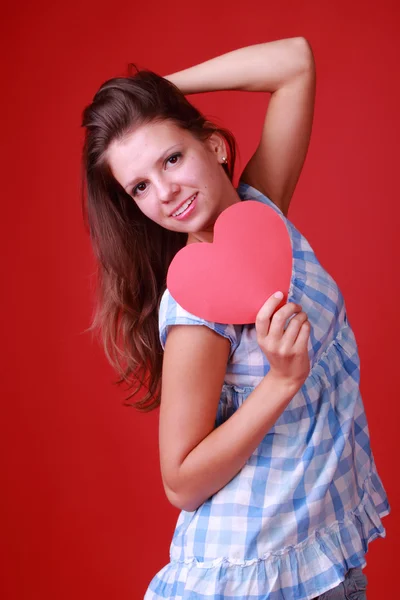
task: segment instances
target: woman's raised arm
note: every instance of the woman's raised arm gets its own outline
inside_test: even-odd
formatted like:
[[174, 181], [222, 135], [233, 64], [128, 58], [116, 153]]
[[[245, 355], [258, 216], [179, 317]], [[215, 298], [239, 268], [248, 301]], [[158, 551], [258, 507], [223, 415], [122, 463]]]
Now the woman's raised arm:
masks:
[[310, 139], [314, 109], [316, 76], [313, 54], [310, 46], [305, 38], [297, 37], [258, 44], [233, 51], [165, 77], [181, 89], [184, 94], [188, 94], [221, 90], [234, 90], [270, 92], [271, 96], [259, 144], [254, 154], [248, 163], [240, 179], [251, 185], [269, 197], [286, 214], [304, 163]]

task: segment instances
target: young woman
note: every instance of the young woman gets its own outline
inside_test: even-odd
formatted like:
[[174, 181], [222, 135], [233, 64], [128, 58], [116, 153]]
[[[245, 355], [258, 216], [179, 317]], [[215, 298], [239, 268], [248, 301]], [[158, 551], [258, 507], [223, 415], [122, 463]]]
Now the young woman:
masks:
[[[107, 356], [125, 381], [139, 382], [132, 395], [144, 386], [146, 393], [134, 406], [143, 411], [160, 407], [160, 456], [162, 479], [168, 499], [181, 510], [170, 549], [170, 563], [152, 578], [144, 599], [214, 600], [250, 599], [254, 600], [365, 599], [366, 578], [362, 572], [369, 541], [386, 533], [380, 519], [390, 508], [373, 459], [359, 385], [359, 357], [340, 289], [319, 263], [308, 242], [287, 219], [288, 208], [306, 156], [312, 124], [315, 92], [315, 68], [311, 49], [305, 38], [291, 38], [243, 48], [164, 78], [145, 71], [105, 82], [84, 112], [83, 124], [86, 128], [84, 155], [88, 219], [93, 246], [99, 263], [99, 300], [93, 326], [101, 329]], [[283, 294], [272, 295], [260, 309], [255, 324], [241, 326], [209, 322], [187, 312], [172, 297], [165, 285], [167, 269], [175, 253], [186, 244], [212, 242], [215, 219], [229, 206], [251, 198], [270, 206], [284, 222], [293, 248], [293, 266], [288, 302], [278, 310]], [[236, 145], [231, 134], [207, 121], [183, 94], [230, 89], [271, 92], [271, 96], [259, 146], [241, 176], [238, 190], [232, 184]]]

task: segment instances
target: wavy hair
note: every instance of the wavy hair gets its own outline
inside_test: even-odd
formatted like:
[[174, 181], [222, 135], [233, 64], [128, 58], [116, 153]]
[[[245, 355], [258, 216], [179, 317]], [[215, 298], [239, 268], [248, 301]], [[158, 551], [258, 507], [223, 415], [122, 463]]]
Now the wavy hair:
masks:
[[[187, 243], [187, 234], [166, 230], [144, 215], [130, 196], [114, 178], [106, 159], [107, 149], [114, 140], [119, 140], [139, 126], [155, 121], [170, 120], [180, 127], [191, 132], [198, 139], [204, 141], [214, 132], [221, 134], [226, 141], [228, 153], [228, 163], [223, 166], [232, 182], [236, 151], [235, 139], [229, 131], [210, 122], [191, 104], [174, 84], [151, 71], [140, 70], [132, 75], [110, 79], [101, 85], [91, 104], [84, 109], [82, 119], [85, 135], [82, 160], [82, 206], [85, 225], [89, 233], [97, 265], [95, 309], [89, 330], [98, 332], [107, 358], [119, 376], [116, 384], [126, 383], [130, 392], [124, 403], [146, 413], [159, 406], [163, 354], [158, 332], [158, 311], [162, 295], [166, 287], [166, 277], [169, 265], [175, 255]], [[138, 395], [139, 399], [134, 404], [127, 401]]]

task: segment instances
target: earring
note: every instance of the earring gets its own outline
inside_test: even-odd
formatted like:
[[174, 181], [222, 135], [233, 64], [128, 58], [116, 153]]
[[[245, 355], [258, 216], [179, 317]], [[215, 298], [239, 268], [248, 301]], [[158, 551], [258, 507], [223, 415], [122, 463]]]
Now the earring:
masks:
[[222, 157], [222, 162], [226, 164], [228, 162], [226, 157]]

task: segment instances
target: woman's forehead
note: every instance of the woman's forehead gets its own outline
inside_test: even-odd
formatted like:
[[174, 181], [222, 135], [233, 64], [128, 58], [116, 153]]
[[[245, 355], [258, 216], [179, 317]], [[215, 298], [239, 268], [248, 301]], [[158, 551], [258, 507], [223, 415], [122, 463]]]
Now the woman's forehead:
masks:
[[132, 153], [142, 154], [145, 151], [154, 150], [157, 154], [165, 147], [172, 144], [197, 142], [197, 141], [190, 132], [180, 127], [171, 121], [162, 121], [160, 122], [152, 122], [141, 125], [128, 132], [122, 137], [112, 141], [107, 151], [107, 157], [109, 160], [116, 154], [120, 155], [127, 152], [132, 156]]
[[173, 137], [182, 139], [193, 138], [191, 133], [179, 126], [172, 120], [163, 120], [161, 121], [153, 121], [139, 125], [131, 130], [126, 132], [126, 134], [119, 140], [122, 144], [127, 142], [130, 139], [135, 138], [141, 142], [146, 141], [147, 143], [152, 142], [159, 143], [163, 140]]

